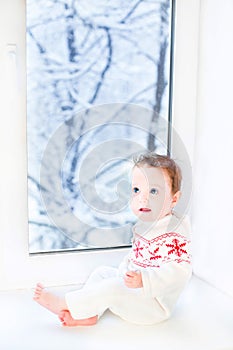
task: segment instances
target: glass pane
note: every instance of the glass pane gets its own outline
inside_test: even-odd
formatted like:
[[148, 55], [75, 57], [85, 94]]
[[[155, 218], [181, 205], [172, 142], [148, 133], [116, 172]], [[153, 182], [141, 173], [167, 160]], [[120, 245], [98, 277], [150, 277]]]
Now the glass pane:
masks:
[[170, 97], [172, 0], [147, 0], [135, 1], [115, 0], [111, 1], [103, 0], [96, 1], [86, 0], [27, 0], [27, 127], [28, 149], [28, 196], [29, 218], [29, 252], [33, 253], [72, 250], [120, 247], [130, 245], [131, 237], [131, 226], [136, 220], [130, 210], [130, 168], [132, 164], [132, 156], [147, 149], [163, 154], [168, 152], [169, 129], [168, 125]]

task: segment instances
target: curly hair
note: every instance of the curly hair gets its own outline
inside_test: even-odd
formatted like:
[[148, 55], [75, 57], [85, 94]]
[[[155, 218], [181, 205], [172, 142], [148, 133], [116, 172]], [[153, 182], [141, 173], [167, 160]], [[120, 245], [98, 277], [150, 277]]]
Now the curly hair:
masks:
[[141, 166], [156, 167], [164, 169], [167, 173], [171, 181], [171, 190], [172, 194], [174, 194], [178, 191], [179, 191], [181, 187], [182, 175], [180, 167], [179, 167], [173, 159], [168, 156], [162, 155], [157, 154], [152, 152], [148, 152], [150, 153], [141, 154], [138, 156], [134, 157], [133, 162], [134, 160], [134, 166], [140, 167]]

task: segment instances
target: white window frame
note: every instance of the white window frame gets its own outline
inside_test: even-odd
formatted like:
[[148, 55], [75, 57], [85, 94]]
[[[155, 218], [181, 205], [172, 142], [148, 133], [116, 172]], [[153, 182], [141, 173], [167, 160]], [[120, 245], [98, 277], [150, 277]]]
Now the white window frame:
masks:
[[[26, 130], [26, 48], [25, 34], [26, 30], [25, 9], [26, 4], [24, 0], [1, 1], [0, 22], [0, 77], [0, 89], [2, 118], [0, 132], [1, 163], [0, 182], [1, 190], [0, 213], [1, 230], [0, 259], [0, 289], [29, 288], [33, 287], [37, 281], [41, 281], [47, 285], [55, 285], [79, 283], [83, 283], [93, 268], [101, 264], [117, 265], [126, 253], [128, 249], [106, 250], [83, 252], [71, 252], [30, 256], [28, 248], [28, 222], [27, 199], [27, 153]], [[176, 0], [176, 17], [174, 57], [173, 102], [173, 126], [182, 138], [192, 161], [193, 155], [195, 123], [197, 74], [198, 68], [198, 44], [200, 0]]]

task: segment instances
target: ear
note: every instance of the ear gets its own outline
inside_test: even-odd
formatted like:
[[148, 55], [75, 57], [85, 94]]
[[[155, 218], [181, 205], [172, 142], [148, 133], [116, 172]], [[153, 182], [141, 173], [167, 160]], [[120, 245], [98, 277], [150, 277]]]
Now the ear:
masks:
[[179, 200], [181, 195], [181, 191], [177, 191], [173, 196], [172, 199], [172, 203], [171, 204], [172, 208], [174, 208]]

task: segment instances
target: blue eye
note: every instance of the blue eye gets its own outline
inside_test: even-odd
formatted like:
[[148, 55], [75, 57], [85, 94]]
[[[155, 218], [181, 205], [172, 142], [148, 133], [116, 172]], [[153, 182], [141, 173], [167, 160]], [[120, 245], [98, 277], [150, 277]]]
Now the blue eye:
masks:
[[138, 193], [140, 192], [139, 188], [135, 187], [133, 189], [133, 193], [137, 194]]
[[154, 195], [158, 194], [158, 190], [156, 188], [152, 188], [150, 191], [150, 193]]

